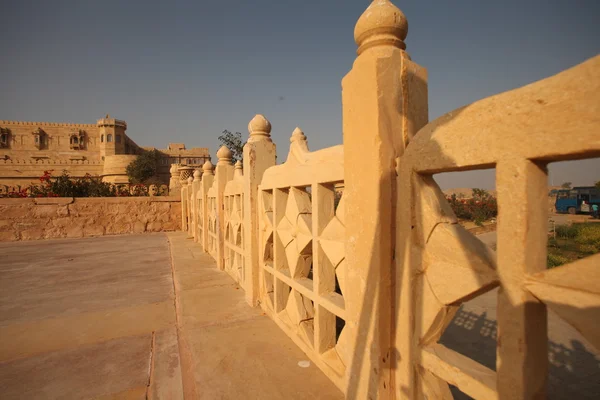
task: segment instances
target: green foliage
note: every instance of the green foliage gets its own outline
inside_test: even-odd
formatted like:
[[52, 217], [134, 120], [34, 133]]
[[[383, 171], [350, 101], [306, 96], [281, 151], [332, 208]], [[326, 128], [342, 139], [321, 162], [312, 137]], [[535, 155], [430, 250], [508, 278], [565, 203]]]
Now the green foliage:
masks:
[[232, 153], [232, 162], [234, 163], [238, 160], [243, 160], [243, 149], [244, 143], [242, 140], [242, 133], [238, 132], [233, 133], [225, 129], [218, 138], [222, 145], [225, 145]]
[[560, 255], [554, 254], [548, 254], [547, 259], [547, 268], [551, 268], [559, 266], [568, 263], [569, 261], [570, 260], [565, 257]]
[[565, 239], [574, 239], [577, 235], [577, 229], [575, 225], [557, 225], [555, 229], [556, 231], [556, 235], [558, 238]]
[[600, 224], [592, 223], [587, 224], [576, 224], [572, 225], [577, 227], [577, 234], [575, 238], [575, 242], [581, 245], [588, 245], [600, 247]]
[[137, 158], [127, 166], [126, 171], [130, 182], [136, 184], [145, 183], [150, 179], [157, 176], [158, 166], [162, 155], [158, 150], [154, 149], [153, 150], [144, 152], [136, 157]]
[[595, 187], [600, 190], [600, 181], [596, 181], [598, 182], [595, 182]]
[[487, 190], [475, 188], [473, 191], [472, 198], [468, 199], [461, 199], [455, 194], [446, 198], [457, 217], [464, 220], [474, 221], [476, 225], [481, 226], [486, 221], [497, 216], [498, 210], [497, 202], [496, 198], [490, 195]]
[[572, 184], [572, 182], [565, 182], [561, 184], [561, 187], [564, 189], [570, 189]]
[[568, 263], [583, 257], [600, 252], [600, 223], [578, 223], [570, 225], [560, 225], [556, 226], [556, 234], [557, 238], [549, 238], [548, 243], [548, 252], [547, 267], [551, 268]]
[[[149, 185], [137, 184], [117, 185], [105, 182], [100, 177], [87, 174], [81, 178], [71, 178], [65, 169], [60, 176], [52, 176], [52, 171], [44, 171], [44, 175], [40, 179], [40, 185], [31, 185], [26, 188], [19, 187], [18, 190], [7, 193], [4, 197], [14, 198], [41, 197], [98, 197], [149, 196]], [[154, 195], [159, 196], [168, 194], [168, 189], [162, 188], [160, 182]]]

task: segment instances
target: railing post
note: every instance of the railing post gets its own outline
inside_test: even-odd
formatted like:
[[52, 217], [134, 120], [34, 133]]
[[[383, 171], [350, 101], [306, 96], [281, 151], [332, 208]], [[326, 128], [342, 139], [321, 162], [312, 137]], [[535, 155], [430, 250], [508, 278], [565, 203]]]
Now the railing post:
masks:
[[188, 209], [187, 204], [188, 198], [187, 194], [188, 190], [187, 185], [187, 180], [183, 180], [185, 181], [181, 181], [181, 205], [182, 215], [181, 228], [182, 232], [187, 232]]
[[[351, 323], [346, 325], [354, 352], [348, 366], [347, 398], [390, 398], [402, 388], [394, 388], [393, 363], [401, 364], [407, 356], [400, 351], [400, 359], [393, 359], [396, 355], [392, 341], [394, 318], [397, 307], [408, 307], [395, 301], [393, 274], [395, 231], [395, 159], [403, 154], [405, 146], [418, 129], [427, 123], [427, 71], [411, 61], [404, 49], [408, 26], [404, 14], [388, 0], [374, 0], [356, 23], [354, 35], [358, 47], [357, 56], [351, 71], [342, 80], [343, 125], [346, 222], [346, 257], [348, 269], [346, 307]], [[406, 391], [399, 398], [411, 397]]]
[[193, 177], [189, 176], [187, 179], [187, 193], [186, 191], [187, 197], [187, 229], [188, 235], [193, 237], [193, 225], [194, 221], [193, 208]]
[[224, 190], [227, 182], [233, 178], [234, 167], [231, 162], [232, 158], [232, 153], [226, 146], [222, 146], [217, 153], [218, 161], [216, 166], [215, 177], [217, 188], [217, 265], [222, 271], [225, 265], [224, 260], [224, 243], [225, 227], [224, 194]]
[[258, 216], [258, 187], [267, 168], [276, 165], [276, 147], [270, 138], [271, 124], [263, 115], [256, 115], [250, 122], [248, 128], [250, 136], [243, 150], [243, 184], [244, 232], [246, 276], [245, 278], [246, 300], [250, 305], [254, 306], [258, 305], [259, 291], [259, 244], [258, 239], [259, 235]]
[[199, 242], [198, 233], [198, 221], [200, 217], [200, 211], [198, 207], [198, 194], [200, 187], [201, 182], [202, 170], [200, 169], [196, 169], [193, 174], [193, 180], [191, 194], [192, 207], [191, 208], [193, 217], [192, 220], [192, 228], [191, 232], [195, 242]]
[[204, 251], [208, 253], [208, 227], [209, 223], [208, 218], [208, 200], [207, 195], [209, 190], [212, 186], [214, 181], [213, 165], [210, 161], [206, 161], [203, 167], [203, 173], [200, 188], [200, 193], [202, 197], [202, 210], [200, 210], [202, 221], [202, 235], [200, 239], [200, 242]]

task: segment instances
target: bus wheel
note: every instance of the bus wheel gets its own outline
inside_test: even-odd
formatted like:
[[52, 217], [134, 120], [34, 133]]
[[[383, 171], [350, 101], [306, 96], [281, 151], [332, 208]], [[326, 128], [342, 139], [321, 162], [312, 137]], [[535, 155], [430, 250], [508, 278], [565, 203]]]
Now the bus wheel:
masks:
[[573, 215], [576, 214], [576, 209], [573, 207], [569, 207], [568, 209], [568, 213]]

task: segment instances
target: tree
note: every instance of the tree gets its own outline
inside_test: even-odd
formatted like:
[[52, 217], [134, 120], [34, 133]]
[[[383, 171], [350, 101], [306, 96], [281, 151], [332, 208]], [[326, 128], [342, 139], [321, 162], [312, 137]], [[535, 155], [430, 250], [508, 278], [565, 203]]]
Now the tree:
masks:
[[161, 154], [158, 150], [154, 149], [153, 150], [144, 152], [136, 157], [137, 158], [127, 166], [126, 171], [130, 182], [135, 184], [144, 183], [150, 179], [157, 176], [159, 161], [161, 158]]
[[596, 181], [598, 182], [595, 182], [595, 186], [599, 191], [600, 189], [600, 181]]
[[225, 145], [232, 153], [232, 163], [234, 163], [238, 160], [242, 161], [243, 157], [243, 147], [245, 143], [242, 142], [242, 133], [238, 132], [233, 133], [225, 129], [218, 138], [222, 145]]
[[572, 182], [564, 182], [561, 186], [561, 188], [566, 189], [570, 189], [572, 184]]

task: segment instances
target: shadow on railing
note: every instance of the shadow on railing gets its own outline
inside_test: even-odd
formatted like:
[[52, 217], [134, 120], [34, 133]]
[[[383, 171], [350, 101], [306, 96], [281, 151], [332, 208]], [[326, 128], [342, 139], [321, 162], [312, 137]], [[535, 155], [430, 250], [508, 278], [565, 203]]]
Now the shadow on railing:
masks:
[[[570, 339], [570, 347], [548, 340], [549, 373], [547, 388], [547, 398], [556, 400], [585, 399], [597, 398], [597, 394], [600, 393], [600, 358], [587, 350], [585, 346], [578, 340]], [[458, 352], [495, 371], [497, 334], [497, 321], [487, 317], [487, 312], [479, 313], [466, 311], [462, 305], [459, 310], [441, 338], [440, 343]], [[455, 388], [450, 387], [454, 398], [461, 400], [471, 398]]]

